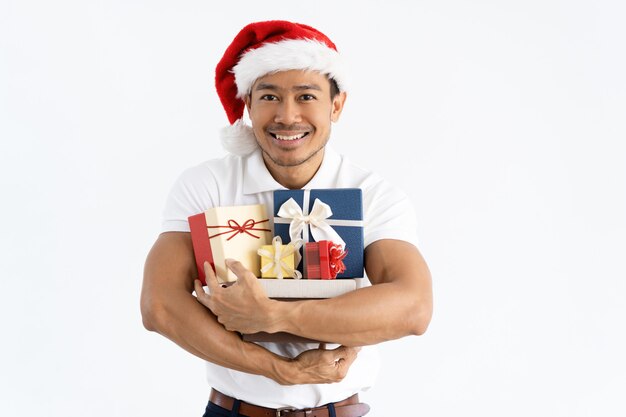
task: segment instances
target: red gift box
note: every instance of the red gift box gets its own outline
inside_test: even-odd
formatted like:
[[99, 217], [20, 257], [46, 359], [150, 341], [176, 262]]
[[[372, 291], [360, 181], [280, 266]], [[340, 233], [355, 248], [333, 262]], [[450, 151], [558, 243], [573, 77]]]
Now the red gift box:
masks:
[[307, 242], [305, 246], [305, 269], [306, 273], [305, 277], [308, 279], [334, 279], [346, 269], [343, 260], [346, 255], [346, 251], [339, 245], [327, 240], [323, 240], [316, 242]]

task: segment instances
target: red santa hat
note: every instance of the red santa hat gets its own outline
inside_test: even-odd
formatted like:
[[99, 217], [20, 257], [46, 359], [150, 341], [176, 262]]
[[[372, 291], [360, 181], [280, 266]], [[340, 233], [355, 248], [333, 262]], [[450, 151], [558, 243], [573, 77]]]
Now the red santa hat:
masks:
[[325, 35], [312, 27], [302, 24], [276, 20], [249, 24], [240, 31], [227, 49], [216, 68], [216, 89], [231, 125], [222, 130], [222, 143], [229, 152], [240, 155], [245, 155], [257, 149], [257, 143], [251, 127], [243, 122], [245, 104], [243, 99], [250, 93], [252, 86], [257, 79], [268, 74], [288, 70], [307, 70], [320, 72], [335, 81], [340, 91], [346, 91], [346, 72], [344, 63], [334, 43]]

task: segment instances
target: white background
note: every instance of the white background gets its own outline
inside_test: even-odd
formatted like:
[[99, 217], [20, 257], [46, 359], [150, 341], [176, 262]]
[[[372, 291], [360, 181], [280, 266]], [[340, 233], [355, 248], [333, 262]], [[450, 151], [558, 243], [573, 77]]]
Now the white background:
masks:
[[422, 250], [434, 277], [435, 314], [426, 335], [383, 343], [384, 367], [377, 386], [363, 396], [372, 406], [371, 416], [626, 416], [623, 394], [626, 390], [626, 260], [626, 157], [625, 6], [620, 1], [491, 1], [227, 2], [214, 6], [210, 1], [0, 1], [0, 257], [0, 416], [202, 416], [208, 393], [202, 361], [141, 326], [139, 299], [144, 258], [159, 232], [161, 210], [170, 185], [184, 168], [223, 154], [216, 133], [227, 121], [213, 87], [213, 68], [238, 30], [249, 22], [277, 18], [309, 23], [331, 36], [352, 68], [353, 87], [342, 119], [335, 127], [332, 141], [335, 148], [401, 185], [410, 195], [417, 209]]

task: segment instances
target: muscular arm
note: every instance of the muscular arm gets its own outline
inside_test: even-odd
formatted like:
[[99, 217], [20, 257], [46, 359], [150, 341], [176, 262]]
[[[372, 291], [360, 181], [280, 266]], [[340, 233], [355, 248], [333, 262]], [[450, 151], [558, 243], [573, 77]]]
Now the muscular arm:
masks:
[[[275, 332], [284, 331], [306, 337], [333, 342], [348, 346], [359, 346], [373, 344], [410, 335], [419, 335], [425, 332], [432, 316], [432, 293], [430, 272], [418, 249], [406, 242], [397, 240], [380, 240], [367, 247], [365, 255], [365, 265], [367, 274], [373, 285], [331, 299], [290, 302], [279, 302], [257, 296], [251, 305], [257, 312], [254, 321], [241, 321], [236, 318], [247, 315], [232, 310], [239, 308], [227, 300], [229, 295], [240, 296], [231, 289], [239, 291], [236, 285], [208, 298], [207, 305], [218, 314], [220, 321], [228, 328], [248, 333], [259, 331]], [[254, 286], [254, 280], [244, 280], [246, 286]]]
[[144, 325], [148, 330], [155, 331], [170, 339], [186, 350], [203, 359], [225, 367], [249, 373], [263, 375], [283, 384], [334, 382], [342, 379], [353, 360], [356, 353], [345, 348], [344, 351], [332, 351], [316, 350], [306, 352], [294, 360], [278, 356], [255, 344], [242, 341], [237, 333], [227, 331], [210, 311], [199, 303], [193, 295], [193, 279], [196, 275], [190, 233], [169, 232], [161, 234], [155, 243], [146, 260], [141, 298], [141, 309]]
[[368, 276], [373, 285], [344, 295], [335, 299], [329, 299], [310, 303], [304, 302], [294, 308], [292, 314], [285, 314], [285, 307], [277, 314], [285, 319], [281, 324], [286, 330], [305, 336], [316, 334], [324, 340], [332, 340], [347, 346], [369, 345], [410, 335], [421, 335], [426, 331], [432, 315], [432, 294], [430, 273], [424, 260], [416, 247], [404, 241], [392, 240], [380, 240], [368, 246], [365, 255], [365, 265]]

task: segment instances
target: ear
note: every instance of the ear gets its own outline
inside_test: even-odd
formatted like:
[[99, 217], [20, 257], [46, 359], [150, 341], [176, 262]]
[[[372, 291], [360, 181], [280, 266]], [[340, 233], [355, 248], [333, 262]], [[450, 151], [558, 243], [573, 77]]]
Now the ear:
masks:
[[347, 92], [340, 92], [334, 97], [332, 102], [331, 121], [336, 122], [338, 121], [343, 109], [345, 102], [347, 98]]
[[249, 114], [250, 109], [251, 99], [250, 94], [248, 94], [244, 97], [243, 101], [244, 100], [245, 105], [248, 112]]

